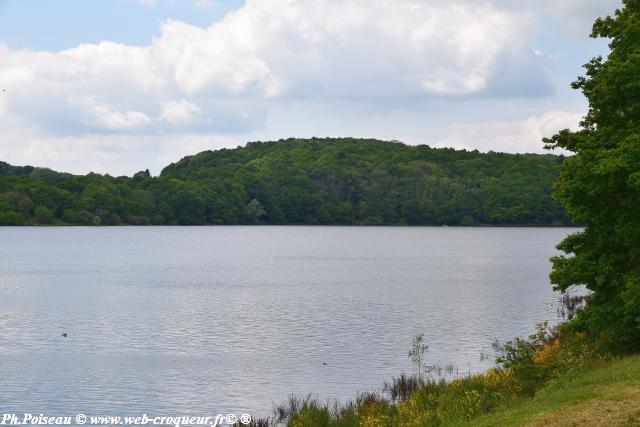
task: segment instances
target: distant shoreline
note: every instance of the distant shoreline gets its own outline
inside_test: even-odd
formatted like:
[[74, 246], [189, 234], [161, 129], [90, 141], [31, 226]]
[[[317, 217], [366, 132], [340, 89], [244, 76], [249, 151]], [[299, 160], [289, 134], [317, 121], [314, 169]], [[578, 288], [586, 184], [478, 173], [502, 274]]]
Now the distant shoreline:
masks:
[[5, 228], [131, 228], [135, 227], [144, 228], [150, 228], [154, 227], [163, 228], [171, 227], [182, 228], [195, 228], [218, 227], [228, 228], [233, 227], [256, 227], [260, 228], [271, 227], [308, 227], [345, 228], [349, 227], [358, 228], [462, 228], [466, 229], [481, 228], [547, 228], [551, 229], [564, 228], [568, 228], [583, 229], [584, 225], [538, 225], [534, 224], [512, 225], [473, 225], [469, 226], [453, 225], [449, 226], [427, 225], [378, 225], [356, 224], [201, 224], [193, 225], [189, 224], [185, 225], [175, 224], [161, 224], [155, 225], [151, 224], [143, 225], [124, 224], [110, 225], [89, 225], [67, 224], [26, 224], [24, 225], [0, 225], [0, 229]]
[[0, 225], [189, 225], [288, 225], [453, 226], [559, 226], [573, 223], [564, 209], [553, 197], [553, 182], [558, 178], [558, 168], [566, 160], [562, 156], [529, 154], [485, 153], [407, 145], [390, 141], [348, 138], [312, 138], [250, 143], [240, 148], [202, 152], [166, 166], [159, 176], [152, 176], [148, 170], [137, 172], [131, 177], [115, 177], [90, 173], [82, 177], [31, 166], [14, 166], [0, 161]]

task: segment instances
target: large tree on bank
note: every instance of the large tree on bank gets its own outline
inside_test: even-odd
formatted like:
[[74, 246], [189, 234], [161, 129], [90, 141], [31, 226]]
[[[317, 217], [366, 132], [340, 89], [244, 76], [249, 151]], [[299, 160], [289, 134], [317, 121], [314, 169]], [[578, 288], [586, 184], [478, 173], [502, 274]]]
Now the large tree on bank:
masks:
[[584, 231], [570, 236], [557, 246], [566, 254], [554, 258], [551, 279], [557, 289], [565, 291], [574, 285], [585, 285], [592, 293], [587, 308], [574, 320], [574, 325], [603, 339], [619, 351], [640, 350], [640, 0], [624, 0], [622, 8], [616, 11], [615, 16], [596, 20], [591, 36], [611, 39], [608, 58], [596, 57], [585, 65], [587, 76], [578, 78], [572, 88], [582, 90], [589, 103], [589, 110], [581, 124], [581, 130], [577, 132], [564, 131], [545, 141], [547, 148], [562, 148], [576, 153], [562, 164], [560, 176], [556, 184], [556, 196], [576, 223], [586, 224]]

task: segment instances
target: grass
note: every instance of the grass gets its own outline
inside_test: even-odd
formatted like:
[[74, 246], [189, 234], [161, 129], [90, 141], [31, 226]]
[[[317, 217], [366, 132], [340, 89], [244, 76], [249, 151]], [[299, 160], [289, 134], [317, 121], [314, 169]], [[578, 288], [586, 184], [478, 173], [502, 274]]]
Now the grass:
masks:
[[640, 356], [634, 356], [605, 363], [599, 367], [580, 373], [559, 377], [538, 391], [533, 398], [517, 402], [490, 415], [467, 421], [464, 425], [481, 426], [628, 426], [640, 426]]

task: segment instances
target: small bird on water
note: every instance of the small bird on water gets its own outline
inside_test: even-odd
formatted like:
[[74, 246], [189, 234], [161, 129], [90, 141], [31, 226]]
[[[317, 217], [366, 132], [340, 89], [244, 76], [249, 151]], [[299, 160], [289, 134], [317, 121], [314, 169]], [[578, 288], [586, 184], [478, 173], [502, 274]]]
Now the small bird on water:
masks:
[[328, 364], [325, 362], [321, 363], [326, 366]]
[[65, 337], [65, 339], [68, 335], [66, 332], [64, 333], [62, 333], [62, 337]]

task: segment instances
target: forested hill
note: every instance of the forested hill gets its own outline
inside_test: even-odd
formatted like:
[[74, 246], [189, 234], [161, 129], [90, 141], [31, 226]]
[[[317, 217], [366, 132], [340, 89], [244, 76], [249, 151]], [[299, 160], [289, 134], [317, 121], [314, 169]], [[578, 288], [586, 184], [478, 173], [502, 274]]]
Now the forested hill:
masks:
[[552, 185], [562, 158], [552, 155], [484, 153], [405, 145], [400, 143], [358, 139], [314, 139], [250, 143], [244, 147], [203, 152], [167, 166], [158, 177], [151, 177], [147, 170], [130, 177], [113, 177], [95, 174], [76, 176], [28, 166], [16, 167], [0, 162], [0, 224], [354, 224], [463, 225], [485, 224], [500, 225], [553, 225], [570, 224], [563, 210], [551, 197]]

